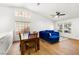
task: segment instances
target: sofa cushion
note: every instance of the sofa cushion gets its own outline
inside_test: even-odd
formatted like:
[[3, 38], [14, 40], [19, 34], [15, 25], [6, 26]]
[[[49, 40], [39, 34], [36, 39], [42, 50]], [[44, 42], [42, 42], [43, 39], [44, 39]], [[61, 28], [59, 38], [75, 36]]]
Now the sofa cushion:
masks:
[[59, 36], [59, 32], [55, 32], [51, 33], [52, 37], [54, 35]]
[[58, 38], [60, 36], [52, 35], [54, 36], [50, 36], [49, 38]]

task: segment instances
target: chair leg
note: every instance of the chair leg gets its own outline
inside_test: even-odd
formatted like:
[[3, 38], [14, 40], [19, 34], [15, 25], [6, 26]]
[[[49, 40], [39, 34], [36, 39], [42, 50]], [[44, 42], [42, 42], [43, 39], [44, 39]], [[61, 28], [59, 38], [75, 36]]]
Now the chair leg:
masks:
[[31, 49], [29, 49], [28, 55], [31, 55]]
[[22, 47], [20, 48], [21, 54], [22, 55], [24, 55], [24, 52]]
[[25, 51], [25, 47], [20, 45], [21, 56], [22, 55], [24, 55]]
[[21, 51], [21, 55], [24, 55], [24, 53], [25, 52]]
[[37, 52], [37, 46], [35, 46], [35, 52]]
[[30, 51], [28, 54], [29, 55], [31, 55]]

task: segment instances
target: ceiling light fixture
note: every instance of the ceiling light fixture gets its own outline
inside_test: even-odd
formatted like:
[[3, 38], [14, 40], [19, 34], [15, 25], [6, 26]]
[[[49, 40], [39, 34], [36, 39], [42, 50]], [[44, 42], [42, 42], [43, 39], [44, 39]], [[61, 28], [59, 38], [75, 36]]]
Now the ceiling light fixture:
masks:
[[38, 7], [40, 4], [41, 3], [37, 3]]

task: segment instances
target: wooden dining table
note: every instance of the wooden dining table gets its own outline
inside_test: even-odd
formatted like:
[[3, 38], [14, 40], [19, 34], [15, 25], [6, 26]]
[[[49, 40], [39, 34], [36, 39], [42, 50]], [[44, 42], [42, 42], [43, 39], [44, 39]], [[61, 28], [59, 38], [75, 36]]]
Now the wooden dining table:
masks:
[[35, 43], [35, 51], [41, 50], [40, 49], [39, 36], [38, 38], [37, 33], [33, 33], [31, 34], [30, 35], [28, 39], [23, 39], [21, 40], [20, 38], [20, 46], [21, 54], [24, 55], [24, 54], [27, 49], [27, 46], [26, 48], [25, 44], [30, 42], [31, 43]]

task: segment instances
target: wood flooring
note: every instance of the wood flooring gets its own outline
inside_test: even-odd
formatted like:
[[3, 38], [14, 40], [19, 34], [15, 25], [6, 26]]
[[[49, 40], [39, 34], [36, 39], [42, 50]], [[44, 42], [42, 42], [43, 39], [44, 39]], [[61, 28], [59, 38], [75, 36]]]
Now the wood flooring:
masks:
[[[41, 39], [40, 40], [40, 50], [38, 52], [34, 52], [32, 51], [31, 55], [79, 55], [79, 40], [69, 39], [61, 41], [57, 43], [51, 44]], [[15, 44], [14, 42], [8, 53], [8, 55], [20, 55], [21, 53], [20, 54], [19, 42], [15, 42]], [[26, 54], [27, 56], [27, 51]]]

